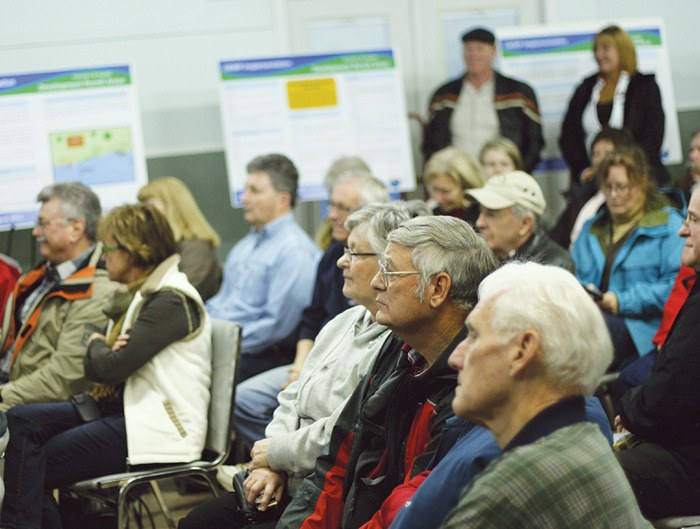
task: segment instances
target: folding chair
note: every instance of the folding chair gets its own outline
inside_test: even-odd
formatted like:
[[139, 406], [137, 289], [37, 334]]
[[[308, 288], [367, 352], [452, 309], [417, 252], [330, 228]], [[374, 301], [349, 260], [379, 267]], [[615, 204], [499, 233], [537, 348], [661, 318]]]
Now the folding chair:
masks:
[[[157, 482], [161, 480], [195, 476], [201, 476], [209, 486], [215, 497], [220, 494], [220, 489], [209, 474], [226, 460], [230, 452], [232, 444], [232, 408], [234, 400], [240, 356], [241, 327], [237, 324], [228, 321], [212, 319], [212, 356], [211, 397], [208, 414], [208, 423], [205, 450], [201, 460], [188, 463], [171, 465], [160, 468], [109, 475], [78, 482], [62, 490], [70, 496], [80, 498], [93, 498], [97, 495], [96, 491], [118, 488], [117, 504], [119, 529], [127, 528], [128, 521], [128, 502], [129, 492], [135, 487], [142, 484], [149, 484], [170, 528], [176, 528], [176, 522], [166, 505]], [[104, 492], [98, 495], [104, 499]]]

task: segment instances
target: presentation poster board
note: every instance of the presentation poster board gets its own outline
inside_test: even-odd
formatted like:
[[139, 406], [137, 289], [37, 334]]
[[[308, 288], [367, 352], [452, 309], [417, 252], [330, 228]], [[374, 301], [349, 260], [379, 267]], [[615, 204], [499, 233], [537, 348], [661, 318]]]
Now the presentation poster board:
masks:
[[[558, 147], [561, 123], [574, 90], [582, 80], [596, 72], [597, 68], [592, 50], [593, 37], [607, 24], [603, 22], [589, 22], [569, 25], [540, 26], [501, 28], [497, 29], [497, 41], [499, 52], [499, 67], [504, 74], [525, 80], [534, 88], [539, 100], [546, 143], [543, 153], [547, 169], [566, 169]], [[629, 33], [636, 47], [639, 72], [654, 73], [661, 92], [666, 121], [664, 142], [662, 148], [662, 160], [668, 164], [682, 162], [682, 152], [666, 37], [662, 21], [658, 19], [618, 21], [619, 25]]]
[[104, 211], [124, 202], [133, 202], [137, 189], [147, 181], [139, 110], [132, 72], [128, 64], [79, 69], [11, 74], [0, 74], [0, 200], [0, 230], [32, 226], [35, 221], [39, 205], [35, 200], [38, 193], [45, 185], [78, 180], [91, 187], [100, 197]]
[[393, 50], [383, 50], [328, 54], [276, 57], [261, 59], [220, 61], [220, 94], [227, 166], [232, 205], [238, 206], [246, 178], [245, 164], [257, 155], [277, 152], [287, 155], [300, 171], [299, 196], [301, 200], [318, 200], [328, 197], [322, 179], [330, 164], [339, 156], [358, 155], [366, 161], [376, 176], [386, 182], [393, 192], [415, 189], [404, 92]]

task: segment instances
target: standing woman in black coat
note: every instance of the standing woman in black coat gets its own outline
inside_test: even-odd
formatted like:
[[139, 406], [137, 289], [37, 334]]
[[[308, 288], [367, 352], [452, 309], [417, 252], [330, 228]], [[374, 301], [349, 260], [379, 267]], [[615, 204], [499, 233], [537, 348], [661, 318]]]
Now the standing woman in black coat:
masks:
[[593, 40], [593, 50], [599, 71], [586, 79], [577, 87], [571, 99], [562, 124], [559, 145], [564, 158], [571, 171], [571, 187], [572, 199], [582, 198], [584, 202], [596, 192], [592, 181], [581, 181], [580, 177], [590, 165], [590, 145], [594, 136], [605, 125], [618, 129], [627, 128], [647, 156], [653, 177], [660, 186], [667, 183], [670, 176], [662, 164], [660, 154], [665, 128], [665, 120], [660, 91], [653, 74], [643, 74], [637, 71], [636, 49], [629, 35], [618, 26], [608, 26], [599, 32]]

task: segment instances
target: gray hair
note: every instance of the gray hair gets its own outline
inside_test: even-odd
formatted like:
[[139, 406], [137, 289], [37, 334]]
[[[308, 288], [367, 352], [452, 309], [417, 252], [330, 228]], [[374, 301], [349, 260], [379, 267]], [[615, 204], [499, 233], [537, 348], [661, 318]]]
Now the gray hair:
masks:
[[332, 187], [334, 188], [345, 183], [354, 183], [357, 187], [359, 195], [359, 205], [362, 206], [372, 203], [380, 203], [389, 201], [389, 194], [386, 185], [368, 171], [363, 169], [353, 169], [344, 172], [336, 179]]
[[82, 183], [78, 182], [67, 182], [50, 185], [43, 188], [37, 196], [37, 201], [43, 203], [47, 202], [53, 198], [57, 198], [61, 200], [61, 210], [64, 217], [70, 219], [83, 219], [85, 222], [85, 235], [91, 241], [95, 241], [97, 236], [97, 228], [101, 214], [101, 207], [99, 198], [91, 189]]
[[363, 159], [358, 156], [344, 156], [338, 158], [333, 161], [328, 169], [324, 178], [324, 184], [329, 191], [333, 188], [339, 176], [348, 171], [355, 170], [371, 171], [368, 165]]
[[492, 328], [506, 342], [527, 329], [535, 329], [540, 334], [544, 368], [548, 378], [556, 387], [590, 395], [595, 389], [613, 357], [613, 349], [609, 333], [600, 310], [571, 273], [559, 267], [531, 262], [509, 262], [483, 280], [479, 288], [479, 299], [494, 298]]
[[433, 215], [422, 201], [415, 200], [407, 202], [397, 201], [389, 203], [375, 203], [366, 205], [351, 214], [347, 219], [344, 225], [349, 232], [354, 231], [364, 237], [375, 252], [379, 254], [384, 252], [387, 242], [387, 236], [403, 222], [421, 215]]
[[278, 192], [286, 192], [291, 195], [290, 206], [294, 207], [296, 203], [297, 197], [299, 174], [297, 169], [293, 162], [287, 157], [281, 154], [267, 154], [258, 156], [251, 160], [246, 167], [247, 173], [263, 172], [267, 174], [274, 189]]
[[498, 261], [482, 237], [476, 234], [472, 227], [462, 220], [447, 216], [434, 217], [418, 217], [403, 223], [389, 235], [388, 241], [412, 249], [411, 256], [413, 264], [420, 273], [420, 283], [416, 293], [418, 298], [422, 303], [427, 285], [434, 276], [441, 272], [447, 273], [452, 280], [448, 298], [459, 306], [469, 311], [476, 303], [479, 282], [498, 266]]
[[515, 203], [511, 208], [514, 215], [520, 219], [522, 219], [528, 216], [532, 218], [533, 224], [533, 231], [537, 231], [540, 221], [540, 216], [536, 212], [529, 208], [520, 204]]

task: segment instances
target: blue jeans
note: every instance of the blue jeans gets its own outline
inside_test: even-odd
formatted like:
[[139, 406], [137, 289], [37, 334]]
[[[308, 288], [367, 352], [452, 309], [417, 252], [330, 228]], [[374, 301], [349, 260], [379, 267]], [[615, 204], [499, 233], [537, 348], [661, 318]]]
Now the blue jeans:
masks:
[[274, 411], [278, 405], [277, 397], [281, 386], [288, 378], [290, 365], [284, 365], [261, 373], [237, 385], [233, 418], [238, 437], [244, 442], [246, 450], [250, 451], [254, 442], [264, 438], [266, 426], [271, 422]]
[[607, 327], [610, 333], [614, 350], [614, 358], [607, 372], [619, 371], [625, 367], [631, 362], [640, 356], [622, 317], [613, 315], [605, 311], [602, 311], [603, 316]]
[[127, 448], [125, 423], [123, 415], [105, 417], [89, 423], [82, 423], [70, 402], [15, 406], [7, 412], [10, 439], [6, 453], [5, 479], [6, 493], [0, 516], [0, 527], [21, 529], [32, 528], [61, 528], [60, 516], [52, 494], [53, 489], [69, 485], [75, 482], [108, 474], [126, 471]]

